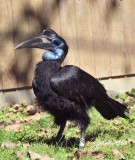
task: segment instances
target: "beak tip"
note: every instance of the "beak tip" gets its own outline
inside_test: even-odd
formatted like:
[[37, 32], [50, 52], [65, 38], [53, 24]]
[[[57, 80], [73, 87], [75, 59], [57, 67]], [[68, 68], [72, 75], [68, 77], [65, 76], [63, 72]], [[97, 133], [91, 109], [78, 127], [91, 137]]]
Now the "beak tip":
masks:
[[13, 49], [15, 50], [21, 48], [21, 45], [20, 44], [18, 45]]

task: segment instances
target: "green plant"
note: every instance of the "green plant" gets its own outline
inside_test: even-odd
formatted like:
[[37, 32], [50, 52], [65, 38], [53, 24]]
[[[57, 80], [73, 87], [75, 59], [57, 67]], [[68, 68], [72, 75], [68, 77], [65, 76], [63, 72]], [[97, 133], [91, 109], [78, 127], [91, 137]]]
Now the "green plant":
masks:
[[134, 88], [132, 89], [131, 90], [131, 91], [125, 93], [128, 95], [132, 97], [135, 97], [135, 88]]
[[123, 101], [129, 96], [127, 94], [123, 93], [118, 93], [115, 95], [115, 99], [119, 99], [119, 98], [123, 100]]

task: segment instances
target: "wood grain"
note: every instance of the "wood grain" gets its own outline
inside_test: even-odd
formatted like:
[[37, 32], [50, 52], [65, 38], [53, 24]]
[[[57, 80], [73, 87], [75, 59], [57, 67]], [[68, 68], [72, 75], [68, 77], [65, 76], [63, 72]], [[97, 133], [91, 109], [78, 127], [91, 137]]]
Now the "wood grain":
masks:
[[[28, 24], [30, 32], [30, 38], [32, 38], [40, 35], [42, 32], [45, 26], [45, 15], [43, 13], [44, 8], [43, 7], [43, 1], [41, 0], [37, 1], [37, 0], [30, 1], [32, 0], [28, 0], [28, 4], [27, 11], [29, 13], [28, 16]], [[33, 62], [32, 71], [32, 80], [34, 75], [34, 70], [36, 66], [37, 63], [42, 60], [42, 53], [45, 51], [41, 49], [35, 49], [37, 48], [33, 49], [32, 50], [32, 58]]]
[[79, 56], [79, 61], [80, 67], [91, 74], [95, 76], [95, 56], [93, 50], [93, 39], [91, 21], [90, 12], [90, 8], [89, 1], [85, 0], [75, 0], [76, 12], [76, 20], [77, 36], [77, 40]]
[[[59, 8], [60, 10], [60, 17], [61, 31], [61, 35], [66, 41], [69, 47], [69, 51], [67, 57], [64, 62], [64, 65], [69, 64], [79, 66], [79, 59], [77, 43], [76, 29], [76, 25], [75, 8], [75, 4], [74, 0], [70, 1], [72, 0], [69, 0], [65, 1], [61, 1]], [[68, 7], [65, 7], [66, 6]]]
[[[30, 38], [29, 31], [29, 29], [27, 17], [25, 13], [27, 8], [27, 0], [23, 0], [17, 1], [19, 0], [13, 0], [12, 2], [13, 18], [14, 32], [14, 38], [15, 46], [24, 41]], [[20, 49], [15, 51], [16, 53], [17, 69], [17, 73], [18, 87], [26, 87], [31, 85], [31, 81], [32, 73], [31, 71], [32, 67], [32, 60], [31, 49]]]
[[0, 22], [1, 20], [0, 29], [0, 49], [1, 47], [0, 56], [0, 74], [1, 72], [2, 76], [0, 76], [0, 88], [2, 89], [6, 89], [17, 88], [17, 84], [16, 69], [16, 58], [14, 50], [14, 46], [13, 31], [13, 24], [12, 7], [12, 1], [10, 0], [8, 1], [1, 1], [0, 8]]
[[97, 1], [87, 0], [21, 0], [7, 0], [3, 1], [1, 0], [0, 9], [0, 49], [1, 47], [0, 56], [0, 90], [26, 87], [31, 86], [31, 82], [33, 78], [34, 70], [36, 63], [42, 60], [41, 57], [44, 50], [38, 49], [23, 49], [14, 51], [14, 46], [28, 39], [39, 35], [46, 26], [53, 29], [64, 38], [69, 46], [69, 53], [64, 62], [64, 65], [69, 64], [76, 65], [98, 78], [128, 75], [135, 74], [135, 65], [134, 61], [135, 57], [135, 40], [134, 36], [135, 30], [135, 0], [101, 0]]
[[126, 74], [134, 74], [135, 72], [135, 65], [134, 61], [135, 51], [135, 37], [134, 39], [135, 27], [134, 25], [135, 21], [135, 1], [131, 0], [126, 0], [122, 2], [123, 4], [123, 31], [124, 47], [124, 51], [126, 62], [125, 61], [125, 66]]
[[123, 18], [123, 14], [124, 10], [123, 1], [116, 1], [116, 3], [112, 3], [108, 4], [108, 11], [106, 15], [106, 17], [108, 21], [108, 32], [109, 44], [110, 54], [111, 64], [112, 76], [126, 75], [125, 62], [124, 44], [123, 35]]
[[90, 5], [91, 17], [92, 32], [93, 36], [93, 47], [95, 58], [96, 76], [98, 78], [103, 77], [107, 77], [111, 75], [110, 57], [109, 49], [108, 38], [108, 22], [106, 19], [106, 8], [108, 1], [104, 0], [100, 1], [96, 1], [92, 6], [92, 4]]

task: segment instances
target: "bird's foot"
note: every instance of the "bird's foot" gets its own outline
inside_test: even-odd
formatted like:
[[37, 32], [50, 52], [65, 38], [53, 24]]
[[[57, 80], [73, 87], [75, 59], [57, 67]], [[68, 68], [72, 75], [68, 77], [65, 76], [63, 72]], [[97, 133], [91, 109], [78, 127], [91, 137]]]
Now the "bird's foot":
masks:
[[57, 137], [58, 136], [54, 137], [53, 137], [49, 140], [49, 144], [59, 144], [64, 140], [65, 136]]
[[84, 148], [85, 144], [85, 139], [81, 138], [83, 139], [80, 139], [79, 148], [80, 149]]

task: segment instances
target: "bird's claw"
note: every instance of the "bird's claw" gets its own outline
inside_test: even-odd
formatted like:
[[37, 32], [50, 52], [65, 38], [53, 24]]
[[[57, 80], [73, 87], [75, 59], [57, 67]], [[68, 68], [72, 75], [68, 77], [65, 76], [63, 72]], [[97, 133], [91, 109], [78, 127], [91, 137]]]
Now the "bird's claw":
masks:
[[84, 148], [85, 144], [85, 139], [80, 139], [79, 148], [80, 149]]
[[66, 136], [59, 137], [55, 136], [57, 137], [53, 137], [49, 140], [49, 144], [60, 144], [63, 140], [65, 137]]

